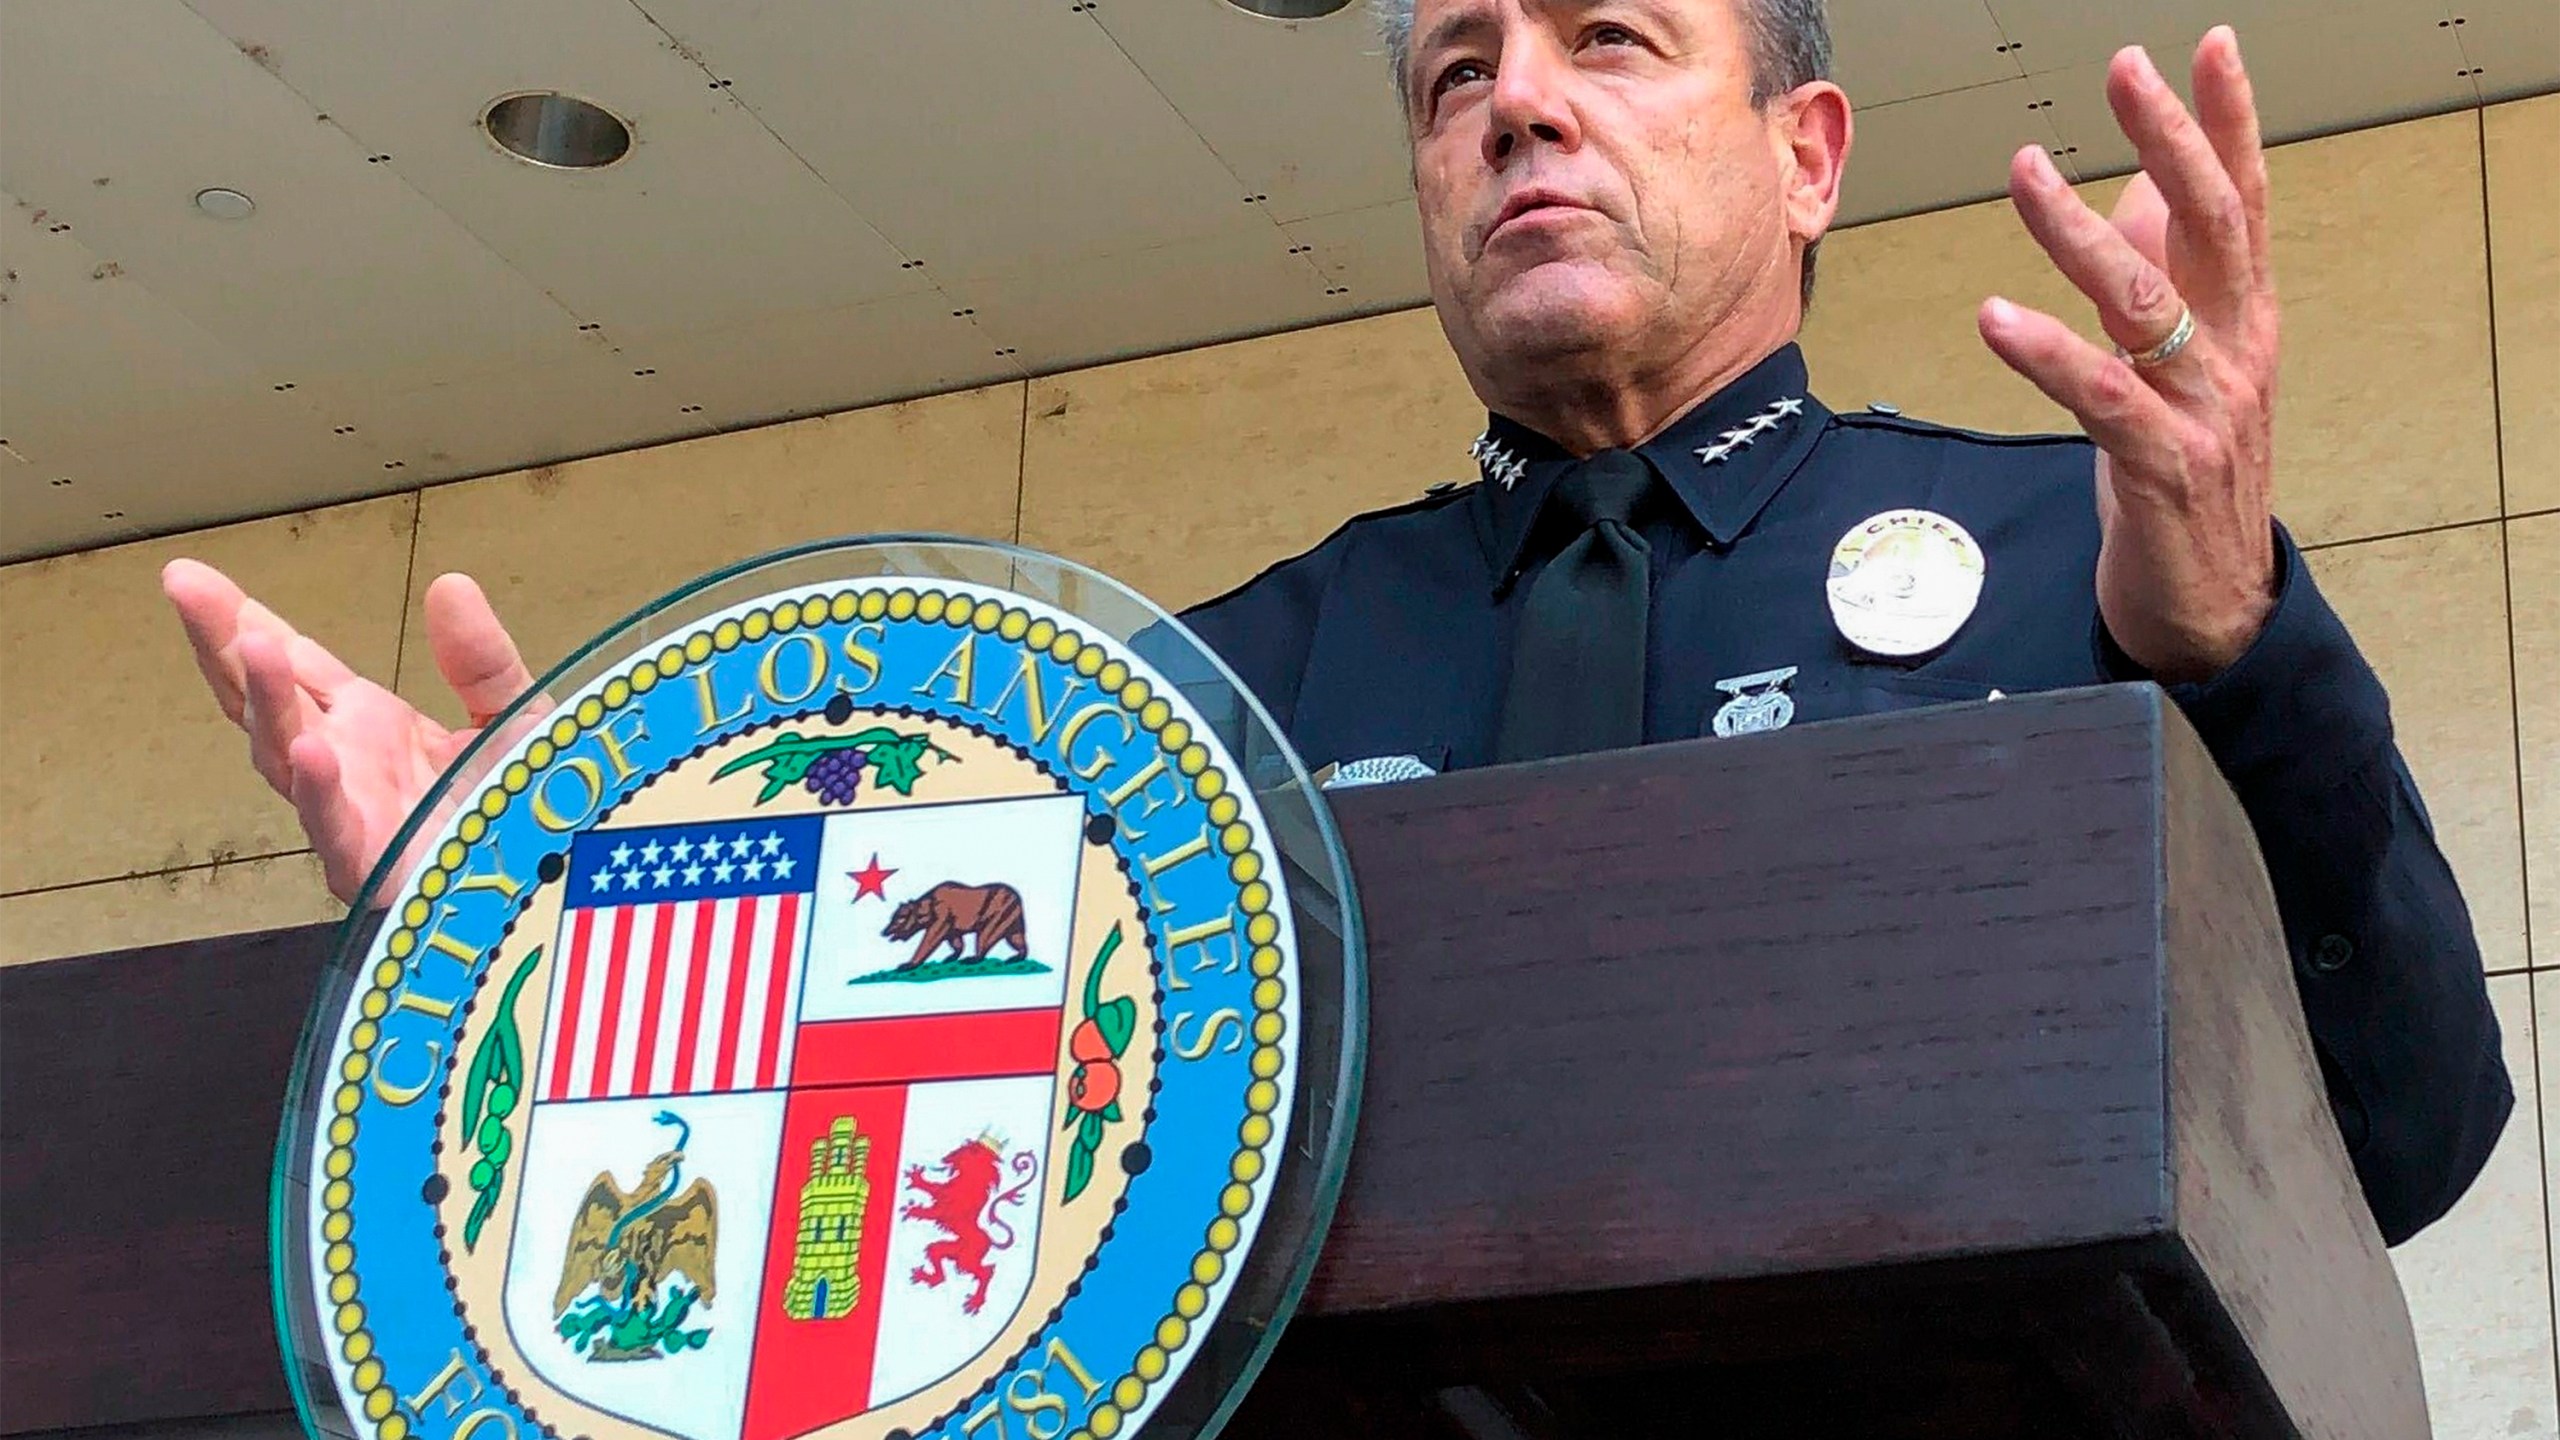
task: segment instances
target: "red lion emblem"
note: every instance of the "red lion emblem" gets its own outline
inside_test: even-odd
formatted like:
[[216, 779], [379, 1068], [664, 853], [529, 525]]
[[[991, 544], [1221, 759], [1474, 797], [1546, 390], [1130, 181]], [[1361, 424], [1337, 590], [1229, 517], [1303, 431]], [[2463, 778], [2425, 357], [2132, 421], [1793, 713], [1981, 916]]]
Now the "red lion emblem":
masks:
[[946, 1238], [932, 1242], [925, 1251], [925, 1263], [911, 1271], [912, 1280], [937, 1289], [955, 1272], [968, 1276], [974, 1284], [962, 1307], [965, 1314], [976, 1315], [983, 1307], [993, 1275], [992, 1254], [1011, 1248], [1018, 1237], [999, 1212], [1003, 1206], [1022, 1202], [1037, 1164], [1029, 1150], [1015, 1153], [1008, 1166], [1020, 1180], [998, 1194], [1007, 1165], [996, 1145], [982, 1138], [970, 1140], [953, 1149], [938, 1163], [944, 1177], [932, 1180], [923, 1165], [909, 1165], [906, 1180], [924, 1198], [906, 1201], [902, 1217], [925, 1220], [946, 1232]]

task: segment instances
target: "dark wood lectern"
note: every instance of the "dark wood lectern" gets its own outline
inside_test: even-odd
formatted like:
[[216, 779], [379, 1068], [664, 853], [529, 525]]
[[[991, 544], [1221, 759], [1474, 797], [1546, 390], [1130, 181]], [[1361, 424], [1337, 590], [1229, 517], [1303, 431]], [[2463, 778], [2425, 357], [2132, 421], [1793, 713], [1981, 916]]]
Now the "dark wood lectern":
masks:
[[[1336, 793], [1368, 915], [1373, 992], [1369, 1077], [1351, 1173], [1315, 1286], [1230, 1434], [1312, 1436], [2414, 1437], [2428, 1431], [2407, 1311], [2325, 1106], [2248, 825], [2196, 740], [2155, 690], [2124, 687], [2038, 696]], [[267, 1314], [262, 1200], [278, 1097], [324, 930], [315, 928], [0, 971], [1, 1431], [277, 1411], [285, 1401]]]

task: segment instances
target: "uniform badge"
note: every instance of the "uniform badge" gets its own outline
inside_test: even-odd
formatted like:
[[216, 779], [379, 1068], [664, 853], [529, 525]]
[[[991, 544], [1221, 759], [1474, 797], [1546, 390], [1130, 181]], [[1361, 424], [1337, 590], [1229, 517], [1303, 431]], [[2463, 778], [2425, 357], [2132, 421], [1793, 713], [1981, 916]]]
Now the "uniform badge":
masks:
[[992, 584], [879, 575], [815, 584], [799, 582], [667, 620], [544, 684], [555, 706], [498, 728], [487, 762], [450, 777], [413, 872], [359, 914], [305, 1045], [276, 1256], [309, 1403], [359, 1440], [770, 1440], [1143, 1432], [1177, 1378], [1225, 1385], [1275, 1312], [1224, 1315], [1229, 1294], [1293, 1271], [1326, 1221], [1264, 1219], [1308, 1201], [1341, 1148], [1306, 1131], [1335, 1093], [1301, 1088], [1339, 1065], [1341, 968], [1302, 968], [1290, 887], [1327, 884], [1264, 807], [1314, 805], [1310, 789], [1257, 795], [1193, 703], [1108, 625]]
[[1786, 688], [1798, 673], [1798, 667], [1789, 666], [1716, 681], [1716, 687], [1730, 697], [1712, 714], [1711, 732], [1720, 737], [1775, 731], [1788, 726], [1796, 712], [1795, 702]]
[[1985, 575], [1984, 555], [1969, 534], [1952, 519], [1928, 510], [1904, 509], [1881, 513], [1850, 529], [1833, 548], [1827, 584], [1830, 611], [1841, 634], [1860, 649], [1880, 656], [1905, 657], [1925, 654], [1947, 644], [1970, 617], [1979, 602]]

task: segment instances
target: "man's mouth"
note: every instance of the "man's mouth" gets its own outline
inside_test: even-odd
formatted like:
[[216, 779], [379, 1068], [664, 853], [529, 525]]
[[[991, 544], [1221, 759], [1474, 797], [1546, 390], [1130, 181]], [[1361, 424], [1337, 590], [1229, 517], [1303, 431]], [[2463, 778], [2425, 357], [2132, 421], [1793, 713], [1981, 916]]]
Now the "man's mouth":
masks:
[[1588, 211], [1591, 207], [1561, 192], [1539, 188], [1531, 188], [1516, 192], [1507, 197], [1485, 232], [1487, 242], [1515, 219], [1545, 211]]

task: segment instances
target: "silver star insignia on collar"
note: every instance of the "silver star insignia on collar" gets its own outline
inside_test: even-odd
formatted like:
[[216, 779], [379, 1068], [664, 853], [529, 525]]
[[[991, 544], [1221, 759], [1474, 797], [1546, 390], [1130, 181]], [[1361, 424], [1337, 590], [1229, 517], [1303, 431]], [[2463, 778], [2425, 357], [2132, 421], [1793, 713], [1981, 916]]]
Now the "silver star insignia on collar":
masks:
[[1506, 491], [1512, 489], [1525, 473], [1527, 461], [1496, 440], [1488, 430], [1475, 439], [1468, 448], [1468, 455], [1477, 462], [1486, 480], [1498, 484]]
[[1751, 446], [1763, 435], [1776, 429], [1782, 420], [1802, 414], [1804, 406], [1802, 398], [1789, 397], [1779, 399], [1743, 425], [1722, 433], [1715, 443], [1696, 449], [1695, 454], [1701, 463], [1710, 466], [1721, 464], [1732, 455]]

